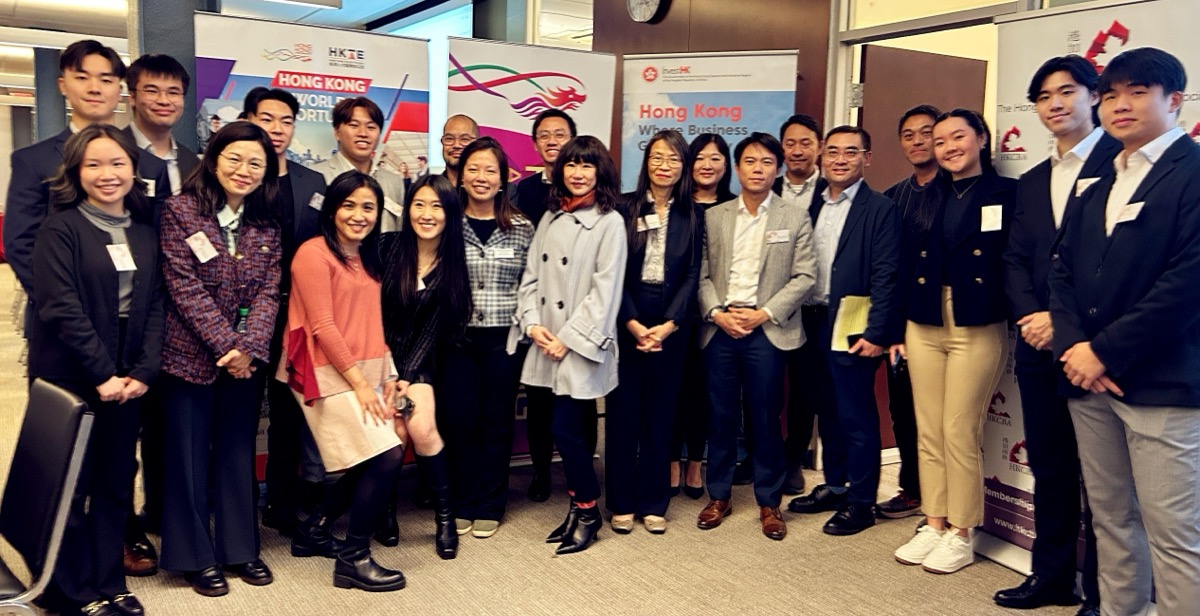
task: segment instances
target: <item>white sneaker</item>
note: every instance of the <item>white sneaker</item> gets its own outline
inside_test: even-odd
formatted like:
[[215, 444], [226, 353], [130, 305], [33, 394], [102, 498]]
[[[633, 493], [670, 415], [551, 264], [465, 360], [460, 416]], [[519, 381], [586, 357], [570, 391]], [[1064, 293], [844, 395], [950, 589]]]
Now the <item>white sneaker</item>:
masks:
[[932, 573], [945, 574], [954, 573], [974, 563], [974, 553], [969, 537], [963, 537], [952, 531], [945, 533], [940, 543], [925, 558], [922, 564], [924, 570]]
[[936, 529], [931, 526], [927, 525], [919, 528], [913, 537], [907, 543], [896, 550], [894, 554], [897, 561], [906, 565], [921, 565], [926, 558], [942, 541], [944, 532]]

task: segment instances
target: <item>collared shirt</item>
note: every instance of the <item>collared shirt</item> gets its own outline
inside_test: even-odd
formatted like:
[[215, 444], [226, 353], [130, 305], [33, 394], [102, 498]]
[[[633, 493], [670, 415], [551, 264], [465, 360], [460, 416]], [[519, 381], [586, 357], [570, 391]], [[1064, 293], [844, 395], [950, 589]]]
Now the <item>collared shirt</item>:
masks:
[[760, 277], [762, 251], [769, 210], [775, 195], [769, 191], [767, 197], [758, 207], [756, 215], [751, 215], [742, 196], [738, 196], [738, 209], [735, 223], [733, 249], [730, 274], [726, 300], [726, 306], [758, 306], [757, 290]]
[[[674, 200], [669, 198], [664, 216], [658, 217], [656, 211], [640, 218], [638, 222], [638, 233], [647, 233], [646, 242], [646, 249], [641, 276], [641, 281], [646, 283], [657, 284], [663, 283], [665, 279], [665, 255], [667, 236], [667, 230], [670, 214], [670, 210]], [[652, 215], [659, 219], [659, 226], [655, 229], [651, 229], [646, 221]], [[653, 204], [653, 197], [647, 193], [647, 201]]]
[[826, 188], [822, 195], [824, 202], [813, 230], [813, 237], [818, 263], [815, 292], [807, 303], [811, 305], [827, 305], [829, 301], [832, 269], [838, 246], [851, 206], [863, 182], [861, 178], [842, 192], [836, 199], [831, 200], [831, 188]]
[[[374, 157], [367, 175], [379, 180], [384, 192], [384, 202], [381, 206], [380, 215], [382, 219], [380, 225], [381, 233], [387, 233], [401, 230], [400, 218], [402, 214], [404, 199], [404, 187], [402, 177], [379, 164], [379, 157]], [[333, 157], [313, 167], [313, 170], [320, 172], [325, 178], [327, 185], [332, 184], [335, 178], [348, 171], [358, 169], [340, 150]], [[383, 177], [385, 174], [393, 177], [396, 181]]]
[[786, 202], [790, 204], [798, 205], [806, 209], [810, 206], [812, 199], [814, 188], [820, 177], [819, 171], [815, 170], [810, 176], [800, 184], [791, 184], [786, 175], [782, 176], [782, 185], [780, 197]]
[[469, 327], [507, 327], [513, 324], [518, 306], [518, 290], [535, 230], [533, 225], [523, 216], [514, 216], [512, 229], [507, 231], [497, 227], [491, 234], [486, 242], [481, 242], [470, 225], [466, 223], [464, 217], [463, 235], [467, 268], [472, 294], [473, 314], [468, 324]]
[[1061, 226], [1063, 216], [1072, 191], [1080, 173], [1088, 158], [1103, 134], [1103, 129], [1096, 128], [1064, 155], [1059, 156], [1057, 148], [1052, 148], [1050, 156], [1051, 169], [1050, 178], [1050, 193], [1053, 216], [1056, 228]]
[[170, 150], [167, 156], [160, 156], [154, 151], [153, 146], [149, 140], [139, 129], [135, 123], [131, 123], [130, 128], [138, 147], [152, 154], [166, 162], [172, 195], [180, 194], [182, 187], [182, 180], [178, 160], [178, 145], [172, 135], [170, 139]]
[[240, 207], [236, 212], [226, 204], [221, 210], [217, 212], [217, 220], [226, 242], [228, 251], [230, 255], [237, 255], [237, 245], [238, 231], [240, 227], [241, 216], [244, 209]]
[[1116, 176], [1107, 201], [1105, 217], [1107, 235], [1111, 235], [1127, 205], [1139, 186], [1150, 172], [1153, 166], [1166, 150], [1178, 139], [1187, 135], [1180, 127], [1175, 127], [1131, 154], [1122, 151], [1113, 161], [1116, 172]]

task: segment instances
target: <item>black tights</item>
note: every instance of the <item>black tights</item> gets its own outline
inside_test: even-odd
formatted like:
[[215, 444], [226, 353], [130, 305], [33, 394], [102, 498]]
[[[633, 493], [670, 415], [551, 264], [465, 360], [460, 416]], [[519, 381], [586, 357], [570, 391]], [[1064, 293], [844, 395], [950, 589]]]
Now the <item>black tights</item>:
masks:
[[352, 536], [370, 536], [382, 515], [388, 498], [394, 498], [394, 487], [396, 475], [403, 463], [404, 446], [396, 446], [348, 470], [331, 485], [327, 486], [321, 511], [330, 520], [336, 520], [349, 508], [350, 515], [347, 535]]

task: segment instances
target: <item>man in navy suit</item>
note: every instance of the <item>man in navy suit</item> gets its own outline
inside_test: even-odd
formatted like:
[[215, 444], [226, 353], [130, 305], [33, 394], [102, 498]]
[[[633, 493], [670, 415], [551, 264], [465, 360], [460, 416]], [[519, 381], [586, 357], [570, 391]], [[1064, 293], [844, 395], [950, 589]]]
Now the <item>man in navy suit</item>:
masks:
[[[279, 361], [282, 350], [282, 338], [287, 319], [291, 260], [301, 243], [319, 234], [319, 211], [323, 203], [326, 184], [323, 175], [289, 159], [287, 153], [294, 137], [295, 119], [299, 111], [299, 101], [289, 92], [276, 87], [247, 100], [244, 110], [248, 120], [267, 131], [279, 161], [279, 183], [282, 206], [281, 244], [282, 248], [280, 306], [270, 354], [274, 364]], [[274, 379], [268, 379], [268, 454], [266, 471], [267, 501], [262, 522], [288, 536], [292, 535], [302, 509], [312, 509], [317, 505], [322, 492], [320, 488], [324, 477], [324, 469], [311, 437], [307, 437], [305, 420], [288, 386]], [[306, 483], [301, 484], [296, 470], [299, 466]], [[275, 365], [268, 368], [274, 374]]]
[[126, 77], [127, 86], [134, 115], [132, 123], [125, 129], [135, 141], [140, 148], [163, 160], [167, 168], [171, 194], [175, 195], [181, 193], [183, 181], [199, 163], [197, 155], [185, 146], [178, 144], [170, 132], [183, 113], [185, 97], [190, 83], [190, 78], [185, 69], [176, 59], [168, 55], [142, 55], [130, 65]]
[[[1049, 310], [1048, 274], [1053, 263], [1052, 248], [1063, 222], [1075, 206], [1075, 197], [1100, 178], [1113, 173], [1112, 161], [1122, 145], [1094, 124], [1094, 108], [1099, 101], [1095, 68], [1082, 57], [1073, 55], [1048, 59], [1035, 73], [1028, 88], [1028, 100], [1035, 105], [1040, 120], [1054, 136], [1054, 147], [1049, 158], [1023, 175], [1018, 185], [1015, 213], [1006, 254], [1008, 300], [1022, 339], [1015, 350], [1016, 370], [1022, 405], [1029, 466], [1036, 483], [1034, 496], [1036, 537], [1033, 544], [1032, 573], [1020, 586], [998, 591], [993, 598], [1000, 606], [1029, 609], [1047, 605], [1074, 605], [1079, 601], [1074, 592], [1081, 509], [1080, 482], [1075, 434], [1065, 398], [1057, 392], [1061, 372], [1050, 349], [1053, 332]], [[1085, 605], [1080, 614], [1098, 613], [1098, 590], [1096, 586], [1095, 537], [1088, 512], [1083, 583]]]
[[[860, 127], [838, 126], [826, 135], [821, 155], [823, 175], [828, 184], [810, 209], [818, 266], [816, 289], [800, 310], [809, 342], [800, 349], [825, 362], [823, 369], [806, 374], [802, 387], [827, 390], [823, 397], [833, 401], [833, 408], [817, 408], [821, 429], [825, 483], [806, 496], [793, 499], [788, 508], [796, 513], [816, 513], [835, 506], [836, 512], [822, 528], [830, 535], [853, 535], [872, 526], [880, 473], [881, 434], [874, 390], [875, 376], [885, 349], [898, 339], [892, 314], [896, 291], [900, 235], [899, 217], [893, 202], [870, 188], [862, 178], [872, 156], [870, 135]], [[870, 299], [865, 325], [834, 332], [839, 310], [847, 298]], [[847, 337], [835, 341], [834, 335]]]
[[[114, 124], [116, 110], [120, 97], [120, 81], [125, 77], [126, 67], [116, 51], [93, 40], [82, 40], [72, 44], [61, 54], [58, 86], [72, 110], [69, 127], [56, 135], [15, 151], [11, 158], [11, 178], [7, 196], [3, 234], [5, 256], [25, 291], [30, 296], [33, 284], [31, 262], [35, 236], [49, 210], [50, 200], [47, 180], [55, 174], [62, 162], [63, 148], [67, 140], [74, 132], [93, 123]], [[141, 156], [138, 163], [138, 175], [148, 184], [148, 192], [153, 195], [156, 217], [163, 201], [171, 192], [165, 164], [154, 156]]]
[[1152, 614], [1151, 593], [1156, 590], [1158, 615], [1194, 614], [1200, 602], [1200, 369], [1200, 171], [1200, 147], [1177, 125], [1187, 74], [1178, 59], [1156, 48], [1142, 48], [1123, 52], [1108, 63], [1099, 79], [1100, 116], [1104, 129], [1123, 144], [1114, 162], [1115, 174], [1096, 181], [1069, 215], [1050, 279], [1053, 348], [1071, 385], [1069, 403], [1097, 539], [1100, 593], [1104, 614]]

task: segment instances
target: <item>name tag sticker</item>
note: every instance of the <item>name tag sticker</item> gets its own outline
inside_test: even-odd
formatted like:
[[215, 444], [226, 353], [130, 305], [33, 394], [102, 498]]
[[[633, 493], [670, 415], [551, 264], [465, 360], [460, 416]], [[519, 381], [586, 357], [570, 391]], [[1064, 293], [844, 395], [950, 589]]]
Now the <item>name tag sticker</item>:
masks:
[[1120, 209], [1117, 220], [1117, 224], [1129, 222], [1137, 219], [1144, 206], [1145, 202], [1128, 203]]
[[184, 239], [200, 263], [206, 263], [216, 257], [218, 253], [210, 241], [204, 233], [200, 231]]
[[766, 234], [766, 244], [790, 243], [791, 239], [791, 235], [789, 231], [785, 229], [769, 231]]
[[981, 208], [981, 223], [980, 232], [987, 232], [1000, 231], [1002, 228], [1002, 205], [986, 205]]
[[403, 210], [401, 205], [389, 197], [385, 197], [384, 204], [384, 209], [390, 213], [398, 217], [402, 216]]
[[427, 287], [423, 279], [418, 276], [417, 285], [416, 291], [424, 291]]
[[122, 272], [136, 271], [136, 266], [131, 253], [127, 244], [111, 244], [107, 246], [110, 257], [117, 271]]
[[146, 195], [149, 197], [154, 197], [156, 194], [156, 181], [152, 179], [144, 179], [146, 186]]
[[515, 259], [515, 252], [513, 248], [496, 248], [491, 251], [491, 258], [496, 259]]
[[320, 210], [323, 204], [324, 196], [323, 194], [314, 192], [311, 197], [308, 203], [308, 206], [318, 211]]
[[1080, 197], [1084, 191], [1100, 179], [1101, 178], [1079, 178], [1076, 183], [1075, 197]]

